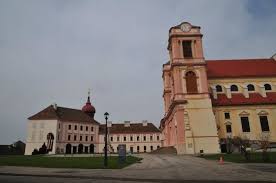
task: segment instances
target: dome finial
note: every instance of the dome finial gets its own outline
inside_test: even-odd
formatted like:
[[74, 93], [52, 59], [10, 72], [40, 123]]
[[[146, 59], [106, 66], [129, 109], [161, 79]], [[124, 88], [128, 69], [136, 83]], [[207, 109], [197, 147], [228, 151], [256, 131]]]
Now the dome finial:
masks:
[[88, 96], [87, 103], [91, 103], [90, 100], [91, 89], [89, 87], [88, 90]]

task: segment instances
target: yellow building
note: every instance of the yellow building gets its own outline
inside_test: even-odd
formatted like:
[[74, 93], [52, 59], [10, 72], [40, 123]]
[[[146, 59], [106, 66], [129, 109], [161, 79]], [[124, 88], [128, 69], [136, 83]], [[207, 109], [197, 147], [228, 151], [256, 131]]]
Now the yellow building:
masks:
[[160, 125], [163, 137], [163, 146], [174, 146], [179, 154], [214, 153], [225, 151], [225, 138], [230, 137], [239, 136], [243, 138], [247, 138], [253, 141], [257, 141], [264, 135], [269, 135], [271, 141], [276, 143], [276, 62], [275, 57], [268, 58], [254, 59], [216, 60], [205, 60], [202, 45], [202, 35], [199, 26], [194, 26], [187, 22], [184, 22], [179, 25], [172, 27], [169, 32], [168, 48], [170, 59], [167, 63], [163, 65], [163, 76], [164, 90], [163, 94], [165, 113]]

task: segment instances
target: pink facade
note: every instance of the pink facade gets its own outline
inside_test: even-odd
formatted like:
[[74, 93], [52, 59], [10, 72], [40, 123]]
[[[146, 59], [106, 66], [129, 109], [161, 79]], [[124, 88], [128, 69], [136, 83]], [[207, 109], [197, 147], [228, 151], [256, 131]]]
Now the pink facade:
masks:
[[[187, 139], [193, 138], [194, 134], [190, 137], [192, 125], [196, 130], [199, 123], [194, 114], [195, 111], [208, 110], [212, 110], [208, 88], [206, 69], [206, 63], [204, 59], [202, 45], [202, 35], [200, 32], [200, 27], [194, 26], [186, 22], [181, 24], [170, 29], [168, 47], [170, 58], [169, 62], [163, 65], [163, 77], [164, 91], [163, 93], [165, 114], [160, 125], [164, 139], [163, 142], [163, 146], [173, 146], [177, 148], [178, 153], [187, 153], [188, 151], [187, 147], [193, 146], [191, 153], [196, 153], [198, 151], [196, 148], [204, 150], [204, 145], [197, 145], [196, 140], [192, 140], [191, 143], [187, 144]], [[210, 133], [201, 131], [197, 133], [195, 129], [198, 138], [202, 138], [206, 136], [211, 136], [216, 138], [217, 133], [207, 134]], [[204, 144], [199, 139], [197, 144]], [[215, 120], [211, 121], [212, 125], [215, 125]], [[189, 121], [189, 117], [196, 120]], [[182, 30], [182, 25], [185, 28]]]

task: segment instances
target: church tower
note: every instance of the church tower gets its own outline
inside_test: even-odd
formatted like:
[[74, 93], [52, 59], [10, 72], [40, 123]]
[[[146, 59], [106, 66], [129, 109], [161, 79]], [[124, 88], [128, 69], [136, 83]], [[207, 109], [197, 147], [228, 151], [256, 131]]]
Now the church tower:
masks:
[[178, 154], [214, 153], [220, 152], [219, 147], [219, 142], [216, 123], [212, 108], [212, 105], [209, 93], [207, 80], [206, 63], [204, 57], [202, 45], [202, 35], [198, 26], [194, 26], [187, 22], [184, 22], [179, 25], [171, 28], [169, 32], [168, 49], [170, 58], [169, 62], [163, 65], [163, 71], [164, 91], [163, 95], [165, 107], [165, 115], [161, 122], [161, 127], [164, 138], [163, 145], [176, 147]]

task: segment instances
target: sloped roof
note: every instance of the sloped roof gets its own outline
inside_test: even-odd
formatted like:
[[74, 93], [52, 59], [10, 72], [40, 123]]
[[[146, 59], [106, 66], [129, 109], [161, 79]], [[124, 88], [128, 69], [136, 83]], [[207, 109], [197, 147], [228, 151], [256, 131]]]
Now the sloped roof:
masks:
[[276, 61], [272, 58], [263, 58], [261, 59], [248, 59], [226, 60], [206, 60], [207, 64], [207, 74], [208, 78], [230, 78], [251, 77], [269, 77], [276, 76]]
[[245, 97], [242, 93], [232, 94], [232, 98], [226, 98], [228, 97], [224, 94], [219, 94], [217, 95], [217, 99], [212, 98], [212, 102], [213, 106], [226, 106], [245, 105], [263, 105], [272, 104], [276, 104], [276, 92], [268, 92], [267, 95], [267, 97], [263, 97], [258, 93], [249, 93], [249, 98], [245, 98]]
[[[110, 126], [109, 129], [109, 133], [112, 134], [125, 134], [142, 133], [160, 133], [160, 131], [155, 125], [151, 123], [147, 123], [146, 127], [145, 125], [144, 127], [142, 123], [130, 123], [130, 126], [126, 128], [124, 124], [112, 124], [111, 128]], [[101, 124], [99, 130], [100, 128], [99, 132], [100, 134], [104, 134], [105, 132], [105, 125], [103, 124]]]
[[30, 120], [50, 120], [54, 119], [62, 121], [82, 122], [95, 123], [99, 124], [97, 121], [92, 118], [87, 114], [81, 111], [82, 110], [68, 108], [62, 107], [57, 106], [57, 107], [56, 111], [53, 106], [54, 105], [51, 105], [36, 114], [28, 118]]

